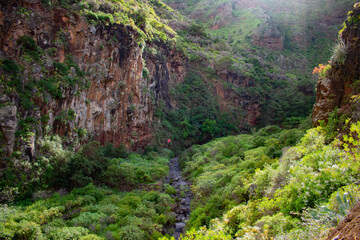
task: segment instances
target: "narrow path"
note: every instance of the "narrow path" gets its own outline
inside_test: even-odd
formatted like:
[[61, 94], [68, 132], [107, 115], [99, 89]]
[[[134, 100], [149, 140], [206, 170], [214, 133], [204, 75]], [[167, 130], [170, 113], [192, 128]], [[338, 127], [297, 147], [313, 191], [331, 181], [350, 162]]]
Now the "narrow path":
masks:
[[188, 182], [186, 182], [182, 175], [182, 173], [179, 165], [178, 158], [171, 158], [169, 164], [169, 175], [166, 177], [165, 182], [175, 188], [176, 192], [176, 197], [175, 195], [176, 202], [176, 206], [174, 210], [176, 217], [176, 221], [174, 227], [174, 231], [173, 235], [177, 240], [183, 232], [186, 224], [186, 220], [190, 217], [190, 205], [192, 197], [193, 197], [189, 186]]

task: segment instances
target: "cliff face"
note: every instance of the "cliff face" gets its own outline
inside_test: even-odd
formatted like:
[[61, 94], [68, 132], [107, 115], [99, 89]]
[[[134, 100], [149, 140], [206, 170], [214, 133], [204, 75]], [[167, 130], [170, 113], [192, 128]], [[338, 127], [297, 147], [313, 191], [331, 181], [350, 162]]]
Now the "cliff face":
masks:
[[[339, 43], [334, 49], [334, 53], [331, 59], [330, 68], [323, 77], [320, 77], [317, 86], [317, 95], [316, 102], [313, 109], [313, 121], [314, 125], [319, 125], [319, 120], [323, 120], [327, 121], [329, 114], [337, 108], [337, 114], [342, 116], [343, 119], [351, 118], [355, 122], [360, 120], [359, 95], [360, 89], [360, 85], [359, 81], [360, 77], [360, 32], [359, 28], [360, 20], [360, 4], [356, 3], [353, 11], [349, 13], [348, 18], [345, 23], [344, 29], [341, 30]], [[344, 123], [341, 121], [340, 125]]]
[[261, 109], [258, 98], [251, 96], [244, 91], [240, 93], [235, 90], [231, 87], [226, 86], [228, 85], [235, 86], [238, 88], [246, 89], [254, 86], [254, 80], [237, 74], [229, 71], [224, 70], [222, 71], [218, 71], [218, 75], [223, 82], [217, 81], [214, 85], [214, 93], [219, 99], [219, 104], [223, 111], [228, 111], [232, 109], [236, 109], [237, 118], [242, 119], [241, 124], [242, 126], [246, 125], [255, 126], [258, 118], [261, 114]]
[[[16, 140], [15, 136], [21, 136], [17, 141], [18, 146], [23, 145], [34, 155], [35, 140], [47, 131], [72, 139], [79, 138], [87, 139], [86, 134], [102, 143], [109, 142], [116, 144], [124, 143], [134, 149], [145, 146], [151, 139], [154, 106], [156, 102], [163, 101], [170, 106], [168, 95], [169, 87], [177, 81], [182, 81], [185, 71], [183, 65], [184, 60], [181, 54], [160, 43], [138, 44], [136, 40], [137, 34], [132, 28], [117, 24], [105, 24], [91, 25], [86, 19], [75, 12], [59, 8], [46, 8], [38, 0], [27, 0], [13, 3], [9, 2], [1, 4], [0, 21], [1, 34], [0, 39], [1, 48], [0, 53], [2, 60], [4, 76], [1, 80], [0, 130], [2, 137], [2, 145], [6, 147], [8, 153], [12, 152]], [[14, 65], [17, 69], [15, 78], [7, 77], [12, 70], [8, 67]], [[16, 92], [8, 86], [10, 82], [18, 83]], [[23, 129], [26, 122], [27, 133], [22, 135]], [[21, 98], [22, 93], [27, 96]]]

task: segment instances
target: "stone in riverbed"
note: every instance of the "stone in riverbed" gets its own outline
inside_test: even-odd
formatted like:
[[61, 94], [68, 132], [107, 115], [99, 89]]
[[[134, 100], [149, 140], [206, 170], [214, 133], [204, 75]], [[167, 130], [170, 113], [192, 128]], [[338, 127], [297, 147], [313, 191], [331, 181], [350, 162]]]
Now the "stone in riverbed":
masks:
[[185, 226], [185, 223], [181, 222], [180, 223], [176, 223], [175, 226], [175, 231], [178, 232], [182, 232]]

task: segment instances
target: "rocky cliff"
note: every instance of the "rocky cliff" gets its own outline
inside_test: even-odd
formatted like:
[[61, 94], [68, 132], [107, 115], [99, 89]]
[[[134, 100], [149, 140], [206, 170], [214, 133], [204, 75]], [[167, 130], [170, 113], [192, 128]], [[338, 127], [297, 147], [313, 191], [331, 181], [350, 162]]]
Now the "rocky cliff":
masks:
[[333, 48], [333, 55], [329, 64], [321, 71], [319, 80], [317, 86], [317, 96], [312, 115], [314, 125], [319, 125], [319, 121], [323, 120], [327, 123], [330, 114], [335, 111], [335, 115], [331, 118], [340, 119], [338, 123], [339, 130], [344, 124], [346, 119], [350, 118], [352, 122], [360, 121], [360, 115], [359, 103], [360, 81], [359, 83], [360, 75], [360, 32], [359, 28], [360, 20], [360, 4], [358, 3], [354, 5], [354, 10], [350, 12], [343, 28], [340, 32], [338, 44]]
[[170, 44], [164, 44], [160, 41], [139, 41], [138, 33], [132, 27], [118, 23], [97, 24], [82, 16], [79, 11], [64, 8], [59, 4], [50, 7], [37, 0], [26, 0], [22, 1], [1, 1], [0, 22], [1, 89], [0, 118], [1, 145], [8, 155], [15, 149], [26, 148], [29, 156], [34, 155], [36, 140], [46, 132], [59, 134], [73, 144], [77, 144], [73, 139], [95, 139], [102, 143], [109, 142], [118, 145], [123, 143], [134, 149], [145, 146], [151, 139], [152, 133], [151, 126], [154, 119], [153, 113], [156, 102], [164, 101], [167, 105], [171, 105], [168, 93], [170, 86], [177, 81], [182, 81], [185, 72], [183, 55], [172, 48]]

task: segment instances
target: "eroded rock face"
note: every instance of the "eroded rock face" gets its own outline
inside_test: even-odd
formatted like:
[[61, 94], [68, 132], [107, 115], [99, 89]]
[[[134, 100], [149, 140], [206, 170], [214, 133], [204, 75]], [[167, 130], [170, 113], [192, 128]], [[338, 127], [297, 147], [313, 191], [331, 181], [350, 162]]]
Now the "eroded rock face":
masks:
[[[61, 89], [61, 97], [45, 96], [32, 97], [35, 105], [28, 110], [20, 109], [18, 104], [8, 105], [0, 108], [0, 127], [10, 153], [13, 146], [17, 122], [16, 113], [22, 118], [29, 117], [34, 118], [39, 115], [48, 119], [47, 124], [53, 132], [66, 137], [79, 137], [79, 130], [86, 130], [92, 138], [102, 143], [110, 142], [116, 145], [123, 143], [134, 149], [143, 147], [149, 143], [152, 137], [151, 124], [154, 118], [153, 113], [155, 103], [163, 101], [171, 107], [171, 102], [168, 96], [169, 87], [177, 81], [182, 81], [185, 73], [182, 55], [163, 44], [152, 44], [152, 48], [156, 48], [157, 52], [153, 55], [147, 53], [135, 40], [135, 31], [120, 24], [106, 25], [91, 25], [83, 17], [72, 12], [60, 8], [46, 9], [42, 6], [41, 1], [25, 1], [3, 4], [0, 13], [0, 25], [1, 31], [0, 42], [1, 48], [0, 55], [23, 65], [24, 69], [21, 73], [21, 80], [24, 85], [31, 80], [39, 81], [57, 73], [53, 63], [65, 64], [70, 56], [85, 76], [79, 77], [77, 67], [71, 67], [68, 74], [69, 78], [73, 79], [80, 78], [86, 87], [75, 84]], [[24, 59], [20, 51], [19, 40], [24, 35], [28, 36], [36, 41], [37, 45], [44, 51], [39, 62]], [[19, 16], [18, 6], [26, 7], [28, 12], [26, 16]], [[42, 134], [40, 125], [40, 131], [36, 131], [35, 139]]]
[[257, 99], [247, 94], [245, 89], [254, 86], [254, 80], [243, 76], [239, 76], [238, 74], [222, 70], [224, 71], [218, 71], [220, 78], [225, 82], [234, 86], [244, 89], [243, 93], [239, 93], [228, 87], [222, 83], [218, 81], [214, 83], [214, 94], [219, 97], [219, 102], [221, 109], [225, 112], [236, 108], [237, 119], [242, 119], [242, 125], [249, 125], [253, 126], [256, 125], [258, 119], [261, 114], [261, 107]]
[[350, 13], [346, 22], [346, 28], [341, 32], [341, 37], [346, 49], [339, 52], [346, 52], [345, 57], [341, 57], [341, 54], [335, 52], [331, 62], [331, 69], [327, 70], [326, 77], [319, 78], [317, 86], [317, 96], [312, 115], [314, 126], [319, 125], [319, 120], [327, 121], [329, 114], [337, 108], [337, 112], [342, 115], [344, 119], [351, 118], [353, 122], [360, 120], [359, 98], [357, 97], [360, 91], [359, 81], [360, 75], [360, 32], [359, 27], [360, 5], [355, 3], [354, 11]]
[[260, 16], [262, 20], [263, 18], [264, 23], [260, 25], [259, 26], [256, 31], [256, 33], [251, 36], [251, 41], [253, 45], [264, 48], [271, 51], [280, 51], [284, 50], [284, 46], [285, 34], [280, 28], [277, 24], [269, 15], [262, 11], [258, 12], [258, 16]]
[[337, 227], [330, 231], [327, 240], [340, 240], [355, 239], [359, 239], [360, 237], [360, 202], [358, 202], [346, 217]]
[[15, 105], [15, 101], [4, 94], [3, 95], [3, 91], [0, 91], [1, 92], [0, 101], [0, 135], [1, 133], [3, 139], [3, 143], [1, 143], [5, 145], [5, 150], [7, 154], [11, 153], [14, 146], [15, 136], [15, 132], [17, 128], [17, 108]]
[[253, 35], [252, 38], [252, 44], [267, 49], [271, 51], [280, 51], [284, 50], [284, 46], [285, 34], [281, 32], [281, 30], [276, 26], [269, 23], [262, 26], [258, 33]]

